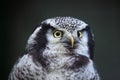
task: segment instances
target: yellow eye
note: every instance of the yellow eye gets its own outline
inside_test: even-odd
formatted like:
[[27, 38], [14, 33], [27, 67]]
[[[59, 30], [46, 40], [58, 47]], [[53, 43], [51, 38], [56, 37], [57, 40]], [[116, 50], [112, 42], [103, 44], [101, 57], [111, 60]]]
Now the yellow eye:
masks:
[[78, 31], [78, 37], [82, 38], [82, 32], [80, 31]]
[[57, 38], [61, 38], [63, 34], [63, 32], [58, 30], [56, 30], [53, 34], [54, 37]]

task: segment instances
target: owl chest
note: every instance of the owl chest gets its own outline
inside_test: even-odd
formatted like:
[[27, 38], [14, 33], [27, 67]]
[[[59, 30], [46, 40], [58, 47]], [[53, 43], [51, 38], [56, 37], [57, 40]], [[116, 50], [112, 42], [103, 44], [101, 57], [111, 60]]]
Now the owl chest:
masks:
[[82, 72], [77, 72], [64, 70], [62, 71], [57, 71], [49, 73], [46, 75], [46, 79], [44, 80], [89, 80], [85, 77], [87, 76], [85, 76], [82, 74], [80, 73]]
[[46, 80], [64, 80], [64, 77], [62, 73], [57, 71], [53, 71], [55, 72], [48, 73], [46, 76]]

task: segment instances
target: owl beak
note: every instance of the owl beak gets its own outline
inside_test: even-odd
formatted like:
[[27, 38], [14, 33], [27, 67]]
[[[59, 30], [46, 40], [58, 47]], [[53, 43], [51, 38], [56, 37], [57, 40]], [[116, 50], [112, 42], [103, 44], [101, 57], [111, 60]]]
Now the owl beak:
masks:
[[73, 47], [74, 45], [74, 39], [73, 35], [70, 39], [71, 46]]

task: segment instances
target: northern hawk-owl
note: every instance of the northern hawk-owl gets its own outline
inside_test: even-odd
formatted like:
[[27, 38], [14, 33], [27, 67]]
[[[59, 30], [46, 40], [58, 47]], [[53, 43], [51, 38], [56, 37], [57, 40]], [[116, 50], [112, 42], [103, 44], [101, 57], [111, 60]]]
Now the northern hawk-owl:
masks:
[[26, 50], [26, 54], [25, 54], [20, 58], [19, 58], [17, 62], [14, 66], [9, 76], [9, 80], [100, 80], [99, 76], [96, 69], [95, 69], [93, 61], [94, 51], [94, 41], [93, 34], [91, 31], [90, 27], [86, 23], [81, 20], [71, 17], [55, 17], [53, 18], [47, 19], [41, 22], [40, 24], [32, 34], [29, 38], [27, 43]]

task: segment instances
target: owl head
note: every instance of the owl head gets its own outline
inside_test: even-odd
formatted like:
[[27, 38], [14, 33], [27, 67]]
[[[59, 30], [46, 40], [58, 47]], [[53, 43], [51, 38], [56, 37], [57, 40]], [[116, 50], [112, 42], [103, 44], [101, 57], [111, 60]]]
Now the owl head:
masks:
[[76, 55], [78, 54], [83, 55], [91, 59], [93, 59], [94, 44], [93, 33], [91, 31], [90, 27], [86, 23], [81, 20], [71, 17], [56, 17], [54, 18], [47, 19], [42, 22], [41, 23], [36, 29], [30, 37], [29, 37], [26, 49], [27, 49], [28, 53], [29, 52], [34, 50], [35, 51], [39, 54], [41, 54], [46, 48], [48, 52], [52, 51], [52, 52], [56, 51], [58, 55], [62, 53], [62, 55], [65, 54], [71, 54], [75, 53]]

